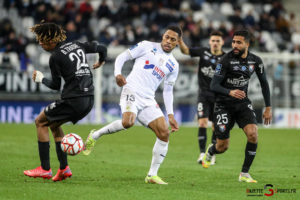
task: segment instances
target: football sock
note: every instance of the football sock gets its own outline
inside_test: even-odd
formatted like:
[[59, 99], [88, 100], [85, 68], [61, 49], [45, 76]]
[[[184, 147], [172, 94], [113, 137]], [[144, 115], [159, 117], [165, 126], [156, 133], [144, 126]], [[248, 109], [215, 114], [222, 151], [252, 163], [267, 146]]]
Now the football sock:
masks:
[[214, 154], [218, 154], [221, 152], [218, 152], [216, 148], [216, 144], [214, 144], [209, 148], [208, 152], [212, 157]]
[[165, 157], [167, 153], [168, 149], [168, 142], [165, 142], [157, 138], [155, 144], [153, 148], [152, 156], [152, 160], [150, 169], [148, 173], [148, 176], [156, 176], [159, 168]]
[[61, 146], [61, 142], [56, 142], [56, 151], [58, 159], [60, 163], [60, 169], [65, 169], [65, 168], [68, 164], [67, 158], [67, 154], [66, 153], [62, 151]]
[[202, 153], [204, 153], [206, 149], [205, 150], [206, 146], [207, 136], [206, 130], [208, 129], [204, 128], [201, 128], [201, 126], [198, 130], [198, 141], [201, 154]]
[[256, 154], [257, 144], [252, 143], [248, 142], [247, 143], [245, 151], [245, 159], [243, 164], [242, 171], [244, 173], [248, 173], [249, 170], [252, 163], [254, 159]]
[[97, 140], [98, 139], [103, 135], [107, 134], [111, 134], [125, 129], [122, 124], [122, 120], [118, 120], [116, 121], [115, 121], [109, 124], [94, 132], [92, 136], [93, 138], [93, 139]]
[[216, 144], [216, 136], [215, 131], [212, 131], [212, 135], [211, 142], [212, 144]]
[[45, 170], [49, 170], [50, 169], [49, 150], [50, 146], [50, 142], [42, 142], [38, 141], [39, 154], [42, 168]]

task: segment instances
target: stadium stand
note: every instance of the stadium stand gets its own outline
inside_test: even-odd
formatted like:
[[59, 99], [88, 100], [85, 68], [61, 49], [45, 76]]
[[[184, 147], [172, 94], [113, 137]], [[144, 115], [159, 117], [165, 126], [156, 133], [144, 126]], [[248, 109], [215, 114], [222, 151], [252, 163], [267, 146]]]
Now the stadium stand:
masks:
[[184, 39], [189, 46], [195, 46], [206, 44], [209, 33], [214, 29], [219, 29], [225, 34], [225, 48], [230, 46], [230, 37], [235, 30], [245, 27], [251, 31], [255, 38], [253, 45], [254, 49], [261, 52], [299, 52], [299, 41], [300, 34], [295, 15], [296, 14], [287, 12], [281, 1], [274, 1], [266, 0], [262, 1], [250, 0], [229, 0], [225, 1], [211, 0], [187, 0], [183, 1], [175, 0], [161, 0], [154, 1], [146, 0], [140, 1], [126, 0], [122, 1], [94, 0], [85, 0], [81, 1], [67, 0], [62, 1], [52, 0], [38, 1], [40, 0], [30, 1], [14, 0], [16, 1], [2, 0], [0, 4], [0, 54], [11, 52], [16, 52], [21, 63], [22, 54], [34, 64], [48, 64], [36, 61], [41, 52], [28, 28], [44, 19], [50, 22], [54, 22], [62, 25], [67, 31], [68, 40], [80, 39], [81, 40], [96, 40], [110, 46], [131, 45], [144, 39], [149, 39], [153, 41], [159, 41], [162, 28], [171, 23], [178, 23], [182, 26], [184, 33]]

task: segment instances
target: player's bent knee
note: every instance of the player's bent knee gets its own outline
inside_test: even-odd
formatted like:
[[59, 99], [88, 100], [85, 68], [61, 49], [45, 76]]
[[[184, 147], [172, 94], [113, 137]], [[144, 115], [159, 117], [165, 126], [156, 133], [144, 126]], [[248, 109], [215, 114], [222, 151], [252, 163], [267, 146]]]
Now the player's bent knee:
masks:
[[158, 134], [157, 135], [157, 136], [160, 140], [165, 141], [167, 142], [169, 138], [169, 130], [167, 129], [163, 129], [161, 130], [160, 130]]
[[125, 129], [127, 129], [133, 126], [134, 124], [134, 122], [128, 121], [122, 121], [122, 124]]

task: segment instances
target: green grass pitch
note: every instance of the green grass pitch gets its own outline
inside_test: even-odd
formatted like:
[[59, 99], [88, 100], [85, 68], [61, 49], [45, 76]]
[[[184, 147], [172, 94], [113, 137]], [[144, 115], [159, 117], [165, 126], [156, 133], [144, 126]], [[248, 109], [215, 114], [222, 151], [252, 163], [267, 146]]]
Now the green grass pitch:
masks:
[[[77, 199], [94, 200], [107, 200], [111, 199], [134, 200], [218, 200], [267, 199], [300, 200], [300, 130], [292, 129], [259, 129], [259, 141], [257, 155], [250, 171], [251, 175], [257, 180], [258, 184], [238, 182], [238, 177], [244, 158], [244, 150], [247, 139], [240, 129], [235, 128], [231, 133], [230, 147], [226, 153], [217, 156], [217, 164], [206, 169], [195, 162], [199, 153], [197, 139], [197, 128], [181, 127], [179, 131], [171, 134], [168, 154], [158, 173], [170, 185], [152, 185], [144, 183], [144, 179], [149, 169], [155, 137], [151, 131], [143, 127], [135, 127], [115, 134], [102, 137], [97, 143], [94, 151], [90, 156], [78, 155], [73, 157], [69, 156], [69, 165], [73, 173], [73, 177], [64, 181], [55, 183], [49, 180], [29, 178], [23, 175], [23, 170], [31, 169], [40, 165], [38, 154], [37, 139], [34, 125], [12, 124], [0, 124], [0, 200], [65, 200]], [[265, 184], [272, 184], [274, 189], [296, 189], [296, 193], [275, 193], [272, 197], [262, 196], [248, 196], [247, 189], [264, 189]], [[74, 132], [81, 135], [84, 141], [91, 129], [101, 127], [92, 125], [63, 125], [64, 133]], [[59, 165], [56, 157], [55, 146], [51, 135], [50, 155], [52, 171], [55, 175]], [[267, 189], [262, 191], [268, 193]]]

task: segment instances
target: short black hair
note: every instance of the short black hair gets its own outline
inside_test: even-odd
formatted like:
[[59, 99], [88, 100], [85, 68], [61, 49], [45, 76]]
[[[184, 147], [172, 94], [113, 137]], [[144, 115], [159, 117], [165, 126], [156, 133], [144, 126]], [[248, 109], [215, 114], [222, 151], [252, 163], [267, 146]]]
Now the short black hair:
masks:
[[167, 27], [166, 30], [167, 32], [167, 30], [171, 30], [177, 33], [179, 38], [180, 37], [182, 36], [182, 31], [180, 27], [175, 25], [171, 25]]
[[244, 30], [239, 30], [234, 32], [233, 37], [236, 36], [240, 36], [244, 37], [245, 41], [250, 42], [251, 36], [249, 32], [250, 31]]
[[210, 36], [219, 36], [223, 38], [223, 33], [220, 31], [214, 30], [216, 31], [212, 31], [210, 34]]

